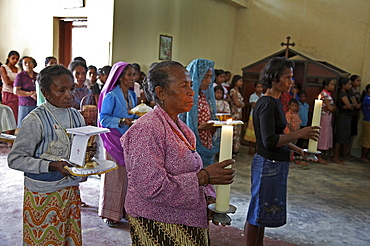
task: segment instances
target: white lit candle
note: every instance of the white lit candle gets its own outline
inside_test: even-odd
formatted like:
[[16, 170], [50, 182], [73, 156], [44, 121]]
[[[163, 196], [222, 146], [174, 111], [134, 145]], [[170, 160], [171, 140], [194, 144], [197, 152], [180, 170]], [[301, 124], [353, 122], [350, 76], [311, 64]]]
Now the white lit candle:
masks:
[[[231, 125], [223, 125], [222, 127], [221, 134], [220, 151], [219, 158], [219, 162], [232, 158], [232, 154], [233, 134], [233, 126]], [[226, 212], [229, 210], [230, 196], [230, 184], [228, 185], [217, 185], [216, 192], [216, 205], [215, 209], [218, 211], [222, 212]], [[226, 121], [230, 124], [232, 120], [233, 119], [230, 119]], [[231, 164], [230, 166], [226, 167], [227, 168], [231, 168]]]
[[[319, 94], [319, 98], [315, 100], [315, 104], [314, 105], [312, 122], [311, 126], [320, 126], [321, 114], [322, 109], [322, 105], [323, 101], [319, 99], [321, 98]], [[318, 141], [315, 141], [311, 139], [309, 141], [308, 148], [308, 152], [317, 152], [317, 149]]]

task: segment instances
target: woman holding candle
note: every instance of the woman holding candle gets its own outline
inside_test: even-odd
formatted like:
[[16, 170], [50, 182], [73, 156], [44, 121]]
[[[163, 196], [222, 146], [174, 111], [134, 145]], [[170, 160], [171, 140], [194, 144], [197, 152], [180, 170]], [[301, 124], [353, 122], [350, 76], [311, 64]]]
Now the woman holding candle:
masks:
[[214, 62], [206, 59], [194, 59], [187, 67], [193, 84], [192, 88], [194, 92], [194, 96], [193, 100], [194, 102], [193, 106], [189, 112], [181, 114], [180, 117], [190, 128], [196, 136], [196, 144], [197, 150], [203, 160], [203, 164], [205, 167], [215, 162], [215, 154], [219, 152], [219, 135], [212, 123], [206, 123], [210, 120], [217, 120], [215, 113], [217, 112], [213, 87], [211, 86], [214, 76]]
[[191, 78], [188, 71], [180, 63], [172, 61], [166, 61], [153, 66], [150, 70], [144, 83], [145, 93], [149, 101], [155, 101], [156, 105], [153, 110], [141, 117], [125, 134], [121, 139], [128, 176], [128, 187], [125, 205], [126, 211], [129, 216], [130, 230], [133, 245], [208, 245], [207, 204], [214, 200], [214, 191], [212, 186], [207, 184], [230, 184], [233, 180], [233, 169], [223, 169], [235, 161], [229, 159], [222, 162], [213, 164], [203, 169], [203, 164], [195, 146], [196, 137], [190, 128], [178, 118], [178, 114], [190, 111], [193, 105], [194, 92], [191, 87]]
[[266, 227], [278, 227], [286, 224], [286, 204], [287, 178], [289, 169], [290, 149], [304, 155], [304, 153], [302, 149], [290, 143], [298, 138], [313, 139], [317, 141], [319, 134], [319, 126], [313, 127], [306, 127], [286, 135], [282, 134], [287, 124], [282, 106], [279, 98], [282, 92], [288, 92], [293, 84], [293, 74], [294, 62], [284, 57], [277, 57], [269, 60], [262, 72], [262, 83], [267, 89], [266, 93], [256, 103], [253, 114], [253, 120], [258, 149], [251, 166], [252, 177], [251, 182], [251, 198], [245, 228], [246, 241], [247, 245], [263, 245], [264, 231]]
[[[334, 79], [324, 79], [322, 85], [323, 85], [323, 89], [320, 94], [320, 97], [323, 102], [322, 107], [320, 125], [321, 126], [320, 133], [320, 138], [318, 141], [318, 148], [321, 152], [326, 151], [333, 147], [333, 139], [332, 118], [332, 114], [336, 111], [336, 107], [331, 93], [334, 92], [336, 83]], [[318, 163], [322, 164], [326, 164], [328, 161], [323, 158], [321, 154], [316, 155], [318, 159]]]

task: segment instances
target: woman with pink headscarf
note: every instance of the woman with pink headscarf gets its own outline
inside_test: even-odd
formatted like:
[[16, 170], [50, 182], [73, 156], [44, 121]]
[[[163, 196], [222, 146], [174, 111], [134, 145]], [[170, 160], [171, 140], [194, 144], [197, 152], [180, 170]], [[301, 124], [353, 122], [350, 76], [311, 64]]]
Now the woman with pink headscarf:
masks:
[[119, 221], [125, 216], [124, 206], [127, 184], [127, 175], [123, 157], [123, 150], [120, 143], [121, 136], [129, 129], [134, 119], [139, 118], [134, 114], [130, 114], [129, 111], [137, 105], [137, 96], [130, 88], [134, 86], [135, 78], [135, 71], [131, 64], [123, 62], [116, 62], [113, 66], [108, 78], [100, 94], [98, 103], [99, 119], [98, 126], [104, 127], [110, 129], [110, 133], [103, 134], [101, 135], [106, 153], [107, 159], [117, 162], [118, 169], [102, 175], [101, 178], [101, 183], [99, 209], [98, 215], [103, 218], [104, 222], [109, 226], [117, 226]]

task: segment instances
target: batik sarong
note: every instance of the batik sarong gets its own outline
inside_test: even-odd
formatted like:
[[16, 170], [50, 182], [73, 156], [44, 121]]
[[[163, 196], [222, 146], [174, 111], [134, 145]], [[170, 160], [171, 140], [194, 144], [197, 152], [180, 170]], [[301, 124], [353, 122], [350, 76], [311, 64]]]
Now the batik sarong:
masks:
[[81, 227], [80, 198], [80, 192], [78, 186], [73, 186], [51, 193], [45, 193], [33, 192], [25, 188], [24, 197], [23, 222], [23, 245], [51, 245], [82, 246]]
[[209, 241], [208, 236], [208, 229], [206, 228], [191, 227], [189, 226], [178, 224], [173, 224], [155, 221], [148, 219], [140, 217], [134, 217], [128, 216], [130, 225], [130, 230], [132, 241], [132, 246], [160, 246], [164, 245], [183, 246], [207, 246]]

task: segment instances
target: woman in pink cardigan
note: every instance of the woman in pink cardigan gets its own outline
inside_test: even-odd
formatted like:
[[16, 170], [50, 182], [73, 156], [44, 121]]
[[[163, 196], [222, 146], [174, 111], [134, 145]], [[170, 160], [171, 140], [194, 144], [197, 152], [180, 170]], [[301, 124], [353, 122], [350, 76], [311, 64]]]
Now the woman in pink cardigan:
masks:
[[185, 245], [190, 242], [195, 242], [195, 245], [208, 245], [208, 228], [207, 205], [213, 201], [215, 197], [214, 188], [209, 184], [229, 184], [233, 182], [233, 169], [223, 169], [235, 161], [229, 160], [213, 164], [202, 170], [202, 160], [195, 148], [195, 136], [189, 127], [178, 118], [178, 114], [189, 111], [193, 105], [193, 92], [189, 73], [179, 62], [167, 61], [155, 65], [149, 72], [144, 85], [145, 92], [149, 101], [154, 100], [157, 104], [153, 110], [143, 116], [125, 133], [121, 139], [128, 176], [128, 186], [125, 207], [128, 214], [133, 245], [170, 245], [174, 244]]

